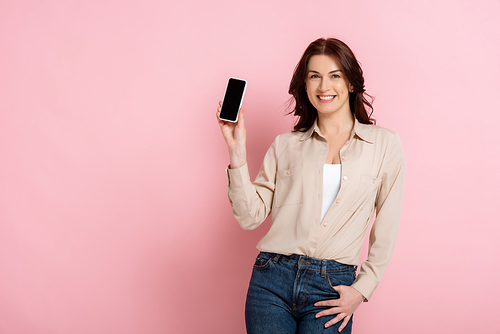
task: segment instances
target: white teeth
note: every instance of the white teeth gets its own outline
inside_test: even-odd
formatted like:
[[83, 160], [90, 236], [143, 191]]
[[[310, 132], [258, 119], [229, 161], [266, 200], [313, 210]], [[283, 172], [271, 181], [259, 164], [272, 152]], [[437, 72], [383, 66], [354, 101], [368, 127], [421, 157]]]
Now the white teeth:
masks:
[[331, 100], [335, 97], [333, 95], [331, 96], [320, 96], [318, 97], [322, 100]]

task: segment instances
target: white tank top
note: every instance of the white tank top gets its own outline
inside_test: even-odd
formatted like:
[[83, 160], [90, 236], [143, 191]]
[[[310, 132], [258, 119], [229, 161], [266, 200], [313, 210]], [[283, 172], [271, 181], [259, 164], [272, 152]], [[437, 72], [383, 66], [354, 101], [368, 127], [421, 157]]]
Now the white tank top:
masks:
[[323, 196], [322, 209], [321, 222], [329, 209], [333, 203], [337, 195], [340, 188], [341, 178], [341, 164], [324, 164], [323, 181]]

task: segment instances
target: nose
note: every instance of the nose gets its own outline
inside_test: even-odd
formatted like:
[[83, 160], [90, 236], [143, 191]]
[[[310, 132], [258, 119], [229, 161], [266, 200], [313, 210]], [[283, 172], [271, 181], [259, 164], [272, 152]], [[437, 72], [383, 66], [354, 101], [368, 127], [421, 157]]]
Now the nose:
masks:
[[324, 78], [321, 79], [320, 88], [319, 86], [320, 90], [320, 91], [324, 92], [328, 90], [327, 82], [328, 81]]

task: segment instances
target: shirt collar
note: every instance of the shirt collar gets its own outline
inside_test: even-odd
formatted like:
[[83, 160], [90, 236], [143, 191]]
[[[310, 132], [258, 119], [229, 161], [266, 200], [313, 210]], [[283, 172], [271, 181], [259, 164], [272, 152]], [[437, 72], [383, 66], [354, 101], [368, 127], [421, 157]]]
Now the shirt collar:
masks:
[[[364, 124], [359, 123], [357, 119], [355, 119], [355, 123], [352, 132], [351, 131], [350, 139], [356, 135], [360, 139], [368, 143], [372, 143], [373, 145], [373, 140], [371, 134], [371, 129], [370, 125]], [[314, 122], [313, 126], [305, 132], [304, 132], [299, 141], [303, 141], [309, 139], [313, 134], [315, 132], [322, 136], [317, 123], [317, 118]]]

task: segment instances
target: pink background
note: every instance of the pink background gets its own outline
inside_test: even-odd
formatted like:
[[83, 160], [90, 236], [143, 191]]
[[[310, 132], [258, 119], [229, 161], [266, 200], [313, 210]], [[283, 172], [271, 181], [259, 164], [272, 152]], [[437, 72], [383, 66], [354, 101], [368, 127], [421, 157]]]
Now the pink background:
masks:
[[500, 297], [498, 256], [500, 251], [499, 188], [500, 0], [259, 1], [56, 1], [0, 1], [0, 333], [244, 333], [244, 298], [256, 251], [255, 246], [268, 227], [243, 232], [232, 216], [226, 196], [225, 172], [228, 156], [214, 117], [229, 75], [244, 78], [249, 82], [245, 103], [251, 176], [255, 175], [265, 152], [276, 135], [290, 130], [294, 119], [284, 115], [291, 73], [305, 47], [317, 37], [337, 37], [349, 43], [364, 67], [367, 91], [376, 97], [374, 115], [380, 125], [398, 131], [404, 145], [407, 161], [407, 178], [400, 232], [393, 261], [371, 301], [362, 305], [356, 314], [354, 328], [356, 333], [499, 333], [498, 302]]

